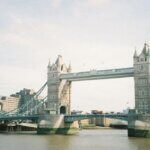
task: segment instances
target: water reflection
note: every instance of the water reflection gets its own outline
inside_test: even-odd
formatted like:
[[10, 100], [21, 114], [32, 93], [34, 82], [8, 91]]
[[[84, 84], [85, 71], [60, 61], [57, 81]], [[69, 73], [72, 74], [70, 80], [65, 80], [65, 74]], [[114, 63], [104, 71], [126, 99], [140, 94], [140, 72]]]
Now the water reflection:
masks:
[[130, 146], [130, 149], [137, 150], [150, 150], [150, 139], [148, 138], [128, 138]]

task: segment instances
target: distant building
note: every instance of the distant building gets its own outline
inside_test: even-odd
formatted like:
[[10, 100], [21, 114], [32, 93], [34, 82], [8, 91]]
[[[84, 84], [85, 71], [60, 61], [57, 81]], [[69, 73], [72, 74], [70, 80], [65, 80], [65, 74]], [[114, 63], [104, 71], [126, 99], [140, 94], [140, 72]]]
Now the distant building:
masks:
[[0, 111], [9, 112], [17, 108], [18, 108], [19, 104], [19, 97], [15, 97], [11, 96], [7, 97], [5, 96], [1, 96], [0, 99]]
[[[20, 113], [23, 112], [29, 111], [33, 108], [40, 103], [41, 100], [43, 100], [43, 97], [42, 96], [38, 96], [35, 100], [34, 97], [36, 94], [36, 92], [34, 90], [30, 89], [25, 89], [24, 87], [24, 89], [19, 92], [18, 92], [15, 94], [13, 94], [9, 96], [0, 96], [0, 111], [11, 112], [9, 111], [15, 110], [15, 109], [23, 106], [23, 105], [27, 106], [25, 107], [19, 111]], [[43, 109], [43, 108], [39, 108], [35, 111], [41, 113]], [[44, 107], [44, 105], [40, 106], [43, 107]], [[29, 105], [24, 105], [27, 104]]]
[[24, 88], [24, 89], [19, 92], [17, 92], [17, 93], [10, 96], [17, 96], [18, 97], [19, 95], [20, 99], [19, 106], [21, 106], [31, 100], [31, 98], [33, 98], [36, 93], [34, 90], [30, 89], [28, 89]]
[[93, 110], [92, 109], [91, 114], [103, 114], [103, 111], [99, 110]]
[[81, 111], [73, 110], [71, 113], [72, 115], [83, 114], [83, 111]]
[[130, 109], [129, 106], [127, 109], [123, 110], [123, 114], [128, 114]]
[[28, 89], [24, 88], [24, 89], [19, 92], [18, 92], [15, 94], [14, 94], [10, 96], [19, 97], [20, 101], [19, 102], [19, 107], [20, 107], [25, 104], [28, 104], [27, 107], [25, 107], [22, 111], [21, 109], [20, 114], [23, 110], [23, 112], [33, 109], [31, 108], [35, 108], [33, 107], [38, 104], [43, 98], [44, 97], [38, 96], [35, 100], [34, 97], [36, 94], [36, 92], [32, 89]]

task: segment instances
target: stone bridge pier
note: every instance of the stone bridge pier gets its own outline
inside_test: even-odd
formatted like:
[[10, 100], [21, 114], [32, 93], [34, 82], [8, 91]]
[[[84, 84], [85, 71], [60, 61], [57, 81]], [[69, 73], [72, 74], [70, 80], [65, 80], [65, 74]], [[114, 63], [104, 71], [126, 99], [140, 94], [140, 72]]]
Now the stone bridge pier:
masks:
[[66, 123], [64, 120], [64, 115], [59, 115], [59, 114], [57, 115], [45, 115], [40, 117], [42, 118], [39, 118], [39, 122], [37, 132], [39, 134], [66, 134], [70, 135], [75, 134], [79, 132], [79, 126], [78, 121], [70, 122]]

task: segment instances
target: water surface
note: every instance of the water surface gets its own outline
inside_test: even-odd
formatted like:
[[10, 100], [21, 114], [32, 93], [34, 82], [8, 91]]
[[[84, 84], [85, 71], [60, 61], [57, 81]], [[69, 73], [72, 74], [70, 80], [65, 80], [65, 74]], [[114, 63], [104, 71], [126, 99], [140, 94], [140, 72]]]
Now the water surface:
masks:
[[127, 135], [127, 130], [121, 130], [105, 129], [101, 129], [99, 130], [83, 130], [77, 135], [70, 136], [60, 135], [47, 135], [27, 134], [0, 134], [0, 150], [150, 150], [150, 139], [142, 138], [129, 138]]

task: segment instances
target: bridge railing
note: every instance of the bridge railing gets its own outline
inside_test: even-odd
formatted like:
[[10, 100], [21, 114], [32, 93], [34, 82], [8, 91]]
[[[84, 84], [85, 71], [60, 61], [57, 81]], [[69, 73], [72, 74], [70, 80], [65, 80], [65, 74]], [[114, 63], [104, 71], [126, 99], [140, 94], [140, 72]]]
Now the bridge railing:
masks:
[[66, 122], [72, 122], [86, 119], [97, 118], [110, 118], [122, 120], [126, 120], [127, 122], [128, 118], [128, 115], [122, 114], [83, 114], [79, 115], [65, 115], [64, 120]]

